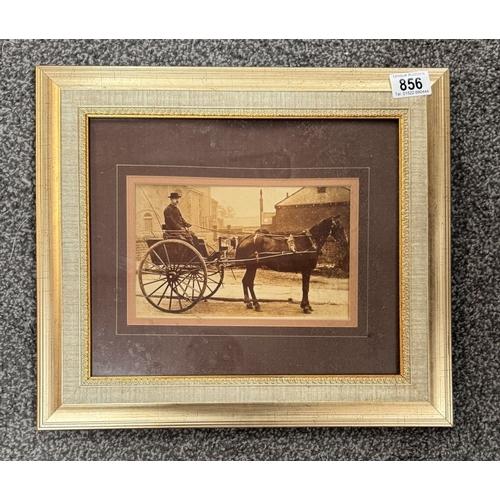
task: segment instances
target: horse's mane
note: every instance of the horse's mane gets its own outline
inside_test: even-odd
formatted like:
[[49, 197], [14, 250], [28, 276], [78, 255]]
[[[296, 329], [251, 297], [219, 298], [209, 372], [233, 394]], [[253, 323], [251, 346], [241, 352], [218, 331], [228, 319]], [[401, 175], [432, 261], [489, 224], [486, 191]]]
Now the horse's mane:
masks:
[[323, 219], [308, 230], [308, 232], [312, 237], [315, 241], [317, 246], [318, 252], [320, 252], [326, 241], [330, 233], [334, 217], [330, 217]]
[[244, 240], [250, 236], [257, 235], [280, 236], [300, 236], [307, 235], [316, 233], [322, 234], [324, 231], [328, 232], [334, 218], [335, 217], [329, 217], [322, 220], [310, 228], [297, 232], [286, 232], [280, 231], [271, 233], [268, 229], [262, 228], [256, 229], [252, 235], [245, 236]]
[[335, 217], [332, 216], [325, 218], [320, 221], [309, 229], [308, 231], [312, 233], [315, 232], [323, 232], [331, 227], [334, 218]]

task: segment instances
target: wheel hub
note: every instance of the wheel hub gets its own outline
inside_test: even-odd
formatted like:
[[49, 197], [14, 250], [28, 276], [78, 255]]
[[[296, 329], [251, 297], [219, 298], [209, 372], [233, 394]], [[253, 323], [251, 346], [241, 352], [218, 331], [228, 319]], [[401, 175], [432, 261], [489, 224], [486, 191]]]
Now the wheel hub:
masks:
[[168, 281], [171, 282], [173, 282], [177, 280], [177, 274], [175, 271], [169, 270], [171, 271], [168, 271], [166, 276]]

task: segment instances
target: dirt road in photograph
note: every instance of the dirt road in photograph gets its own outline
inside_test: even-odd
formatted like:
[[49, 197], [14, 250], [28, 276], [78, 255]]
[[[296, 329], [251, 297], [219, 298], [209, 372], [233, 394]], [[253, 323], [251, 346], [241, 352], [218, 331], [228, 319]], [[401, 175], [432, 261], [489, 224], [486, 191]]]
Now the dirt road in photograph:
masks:
[[[194, 317], [198, 318], [209, 317], [262, 318], [269, 317], [305, 317], [300, 306], [302, 295], [302, 278], [300, 274], [288, 273], [279, 273], [274, 271], [258, 269], [255, 283], [255, 292], [261, 305], [261, 311], [257, 312], [252, 309], [247, 309], [243, 301], [243, 290], [241, 282], [244, 273], [244, 269], [233, 269], [227, 268], [225, 273], [222, 285], [212, 298], [198, 302], [193, 308], [179, 314], [183, 317]], [[344, 319], [348, 318], [348, 279], [331, 278], [320, 275], [312, 275], [310, 284], [309, 299], [314, 311], [310, 316], [315, 318]], [[139, 285], [136, 284], [136, 317], [141, 318], [170, 318], [174, 315], [161, 311], [152, 306], [142, 295]]]

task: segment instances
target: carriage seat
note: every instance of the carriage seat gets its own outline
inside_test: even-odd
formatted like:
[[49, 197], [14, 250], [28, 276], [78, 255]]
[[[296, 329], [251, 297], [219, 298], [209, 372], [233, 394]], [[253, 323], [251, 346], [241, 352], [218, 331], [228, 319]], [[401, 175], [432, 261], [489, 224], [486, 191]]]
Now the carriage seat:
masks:
[[197, 237], [189, 231], [181, 230], [173, 230], [167, 229], [166, 225], [162, 223], [163, 237], [165, 239], [179, 239], [184, 241], [190, 244], [196, 248], [205, 259], [209, 257], [208, 253], [204, 239]]

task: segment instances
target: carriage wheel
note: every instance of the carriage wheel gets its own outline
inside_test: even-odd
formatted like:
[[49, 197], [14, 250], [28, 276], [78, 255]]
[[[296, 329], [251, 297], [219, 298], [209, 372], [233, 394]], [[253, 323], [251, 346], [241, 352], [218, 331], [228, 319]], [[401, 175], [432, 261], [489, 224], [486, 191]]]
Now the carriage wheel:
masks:
[[215, 294], [222, 284], [224, 276], [224, 267], [216, 263], [207, 262], [207, 286], [203, 298], [207, 299], [211, 297]]
[[141, 291], [148, 302], [161, 311], [172, 313], [181, 313], [191, 308], [200, 301], [207, 287], [207, 267], [201, 254], [191, 245], [181, 240], [173, 239], [169, 240], [163, 240], [152, 245], [144, 256], [139, 266], [138, 275]]

